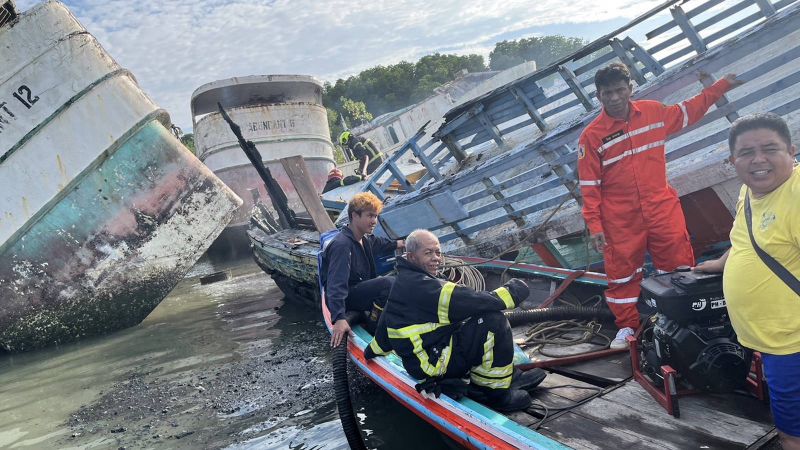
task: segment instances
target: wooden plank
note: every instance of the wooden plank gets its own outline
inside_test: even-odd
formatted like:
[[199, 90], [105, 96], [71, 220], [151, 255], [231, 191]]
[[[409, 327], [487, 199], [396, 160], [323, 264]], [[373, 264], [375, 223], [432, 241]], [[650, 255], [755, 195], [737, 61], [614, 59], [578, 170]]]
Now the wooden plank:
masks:
[[514, 222], [520, 229], [526, 225], [525, 220], [519, 217], [511, 204], [512, 200], [506, 198], [498, 187], [499, 181], [496, 177], [492, 176], [482, 180], [487, 192], [494, 197], [496, 201], [493, 207], [502, 206], [508, 218]]
[[614, 59], [615, 55], [609, 48], [605, 53], [589, 60], [583, 65], [579, 67], [574, 68], [573, 72], [578, 76], [584, 73], [588, 73], [593, 69], [600, 66], [605, 66], [607, 62], [608, 62]]
[[[609, 449], [665, 449], [657, 436], [647, 437], [629, 433], [598, 422], [590, 418], [572, 412], [568, 412], [552, 420], [548, 421], [537, 431], [546, 436], [558, 441], [563, 444], [576, 449], [604, 450]], [[625, 420], [635, 420], [630, 417]]]
[[463, 125], [473, 120], [478, 113], [482, 112], [484, 107], [480, 102], [476, 104], [454, 118], [450, 119], [447, 123], [443, 124], [437, 131], [433, 133], [433, 136], [441, 138], [443, 136], [451, 133], [454, 129], [459, 128]]
[[295, 190], [304, 206], [311, 217], [317, 230], [321, 233], [334, 229], [335, 227], [320, 200], [319, 194], [316, 190], [302, 156], [294, 156], [286, 158], [281, 158], [280, 161], [290, 180], [294, 186]]
[[385, 163], [386, 165], [386, 169], [392, 174], [394, 178], [399, 184], [401, 188], [408, 192], [410, 191], [414, 191], [415, 189], [408, 181], [403, 173], [395, 163], [394, 161], [390, 160]]
[[[674, 449], [699, 448], [704, 445], [710, 448], [742, 448], [755, 442], [772, 429], [771, 424], [741, 418], [724, 411], [699, 407], [692, 396], [680, 398], [681, 418], [677, 419], [669, 415], [638, 383], [630, 381], [622, 387], [578, 407], [572, 412], [592, 420], [604, 427], [610, 427], [622, 432], [637, 436], [644, 442], [650, 441], [655, 437], [663, 448]], [[556, 419], [554, 422], [569, 420], [566, 415]]]
[[623, 63], [628, 67], [634, 80], [640, 86], [646, 83], [647, 81], [644, 75], [635, 62], [630, 56], [620, 40], [614, 37], [610, 42], [613, 51], [620, 60]]
[[505, 143], [496, 125], [489, 119], [488, 115], [484, 112], [479, 112], [476, 116], [478, 120], [487, 132], [497, 144], [499, 146], [503, 146]]
[[[724, 0], [712, 0], [705, 3], [695, 7], [690, 11], [686, 14], [689, 19], [696, 16], [703, 12], [704, 12], [719, 4], [723, 3]], [[649, 32], [645, 35], [648, 40], [663, 33], [668, 30], [676, 26], [675, 20], [672, 20], [660, 26]]]
[[423, 200], [395, 209], [386, 212], [381, 215], [381, 222], [384, 229], [391, 237], [396, 238], [408, 235], [412, 231], [418, 228], [433, 229], [440, 228], [447, 224], [453, 223], [468, 217], [467, 212], [451, 192], [446, 191], [428, 197]]
[[537, 417], [526, 412], [520, 411], [510, 413], [505, 416], [522, 426], [527, 427], [532, 425], [536, 425], [541, 419]]
[[695, 29], [686, 14], [680, 6], [676, 6], [670, 10], [670, 11], [675, 21], [681, 29], [685, 37], [687, 38], [698, 55], [703, 53], [708, 50], [708, 49], [702, 38]]
[[579, 99], [587, 111], [591, 111], [594, 107], [593, 103], [590, 97], [583, 88], [580, 82], [572, 71], [567, 66], [559, 66], [559, 72], [563, 79], [571, 89], [573, 94]]
[[722, 411], [736, 417], [765, 425], [770, 425], [772, 420], [770, 408], [768, 404], [750, 396], [734, 394], [721, 394], [705, 393], [703, 394], [680, 398], [679, 403], [683, 412], [684, 405], [693, 408], [706, 408], [711, 415], [716, 411]]
[[626, 380], [632, 376], [632, 371], [630, 361], [629, 353], [621, 353], [594, 360], [577, 363], [564, 367], [565, 370], [588, 374], [608, 380], [619, 382]]
[[457, 140], [451, 134], [446, 134], [441, 137], [441, 140], [446, 146], [449, 150], [451, 155], [456, 158], [457, 161], [462, 161], [466, 159], [467, 155]]
[[546, 131], [547, 126], [543, 119], [539, 113], [536, 107], [528, 96], [524, 94], [521, 90], [514, 86], [511, 86], [510, 90], [517, 100], [521, 102], [526, 109], [528, 114], [537, 126], [541, 131]]
[[548, 373], [547, 377], [531, 394], [537, 398], [544, 398], [546, 393], [553, 397], [559, 397], [552, 400], [556, 402], [560, 402], [563, 406], [576, 403], [586, 399], [596, 394], [595, 386], [578, 380], [555, 373]]
[[543, 183], [534, 186], [530, 188], [507, 197], [503, 197], [499, 190], [487, 184], [487, 192], [491, 193], [498, 191], [494, 196], [497, 202], [493, 202], [477, 208], [469, 210], [469, 218], [477, 217], [487, 212], [503, 207], [509, 217], [516, 216], [517, 212], [513, 208], [511, 204], [528, 198], [539, 193], [548, 191], [558, 187], [562, 186], [562, 181], [556, 177]]
[[426, 168], [428, 173], [438, 181], [442, 179], [442, 177], [429, 157], [425, 154], [423, 149], [419, 148], [415, 142], [409, 142], [407, 145], [414, 155], [419, 159], [421, 164]]
[[656, 76], [659, 75], [665, 71], [664, 67], [660, 64], [658, 62], [650, 53], [629, 37], [625, 37], [622, 41], [626, 48], [630, 48], [634, 57], [646, 67], [649, 72]]

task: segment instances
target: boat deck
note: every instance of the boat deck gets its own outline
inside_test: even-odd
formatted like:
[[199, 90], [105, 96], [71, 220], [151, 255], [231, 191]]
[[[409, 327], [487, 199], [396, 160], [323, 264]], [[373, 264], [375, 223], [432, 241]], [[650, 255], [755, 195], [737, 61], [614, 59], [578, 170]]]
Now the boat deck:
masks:
[[[532, 395], [535, 405], [546, 405], [551, 411], [531, 408], [527, 411], [508, 414], [508, 418], [575, 449], [626, 448], [680, 449], [695, 448], [757, 448], [769, 438], [773, 429], [768, 405], [746, 394], [717, 394], [703, 393], [680, 398], [680, 419], [672, 417], [635, 381], [630, 378], [632, 374], [629, 355], [625, 353], [586, 363], [565, 367], [566, 370], [554, 369]], [[611, 387], [603, 388], [604, 383], [581, 381], [593, 377], [620, 381]]]
[[[510, 419], [537, 432], [575, 449], [639, 448], [666, 449], [700, 448], [705, 449], [759, 448], [775, 435], [768, 403], [763, 402], [744, 390], [728, 394], [719, 394], [703, 392], [679, 397], [679, 418], [672, 417], [633, 377], [630, 352], [622, 352], [592, 360], [545, 369], [549, 375], [531, 394], [535, 404], [526, 411], [509, 414]], [[547, 355], [571, 355], [602, 349], [598, 344], [579, 344], [565, 347], [547, 345]], [[531, 325], [514, 326], [515, 343], [523, 341]], [[603, 323], [599, 333], [612, 340], [616, 331], [613, 324]], [[531, 349], [524, 350], [533, 362], [553, 359]], [[487, 275], [487, 284], [490, 289], [499, 285], [494, 275]], [[524, 306], [528, 308], [538, 307], [542, 303], [529, 297]], [[526, 280], [532, 289], [531, 297], [538, 296], [535, 291], [536, 279]], [[565, 338], [580, 337], [580, 332], [565, 335]], [[595, 337], [594, 342], [603, 341]]]
[[[629, 352], [621, 352], [593, 360], [545, 369], [549, 376], [531, 394], [535, 404], [526, 411], [505, 415], [498, 415], [468, 399], [457, 402], [473, 413], [484, 415], [493, 423], [508, 419], [529, 430], [576, 449], [636, 448], [682, 449], [691, 448], [761, 448], [776, 436], [768, 405], [744, 391], [728, 394], [701, 393], [679, 397], [680, 417], [674, 418], [633, 378]], [[309, 231], [287, 230], [269, 235], [254, 227], [250, 231], [257, 262], [273, 273], [282, 273], [296, 281], [291, 287], [300, 296], [317, 289], [307, 281], [316, 279], [316, 250], [318, 246], [318, 234]], [[531, 289], [531, 295], [522, 305], [526, 309], [537, 308], [549, 294], [553, 277], [544, 277], [526, 264], [510, 269], [513, 276], [524, 276]], [[587, 298], [603, 289], [602, 274], [588, 273], [569, 288], [574, 297]], [[496, 261], [482, 265], [488, 289], [499, 286], [499, 272], [511, 263]], [[573, 354], [602, 348], [591, 344], [581, 344], [569, 347], [547, 346], [547, 354]], [[530, 325], [521, 325], [514, 328], [515, 343], [523, 342]], [[611, 339], [616, 331], [612, 323], [603, 323], [599, 333]], [[398, 357], [389, 357], [387, 362], [395, 372], [405, 374]], [[551, 359], [534, 352], [532, 347], [524, 350], [531, 362]], [[565, 270], [544, 268], [557, 278], [563, 278]], [[367, 343], [371, 337], [358, 326], [358, 335]], [[469, 262], [479, 261], [474, 258], [465, 258]]]

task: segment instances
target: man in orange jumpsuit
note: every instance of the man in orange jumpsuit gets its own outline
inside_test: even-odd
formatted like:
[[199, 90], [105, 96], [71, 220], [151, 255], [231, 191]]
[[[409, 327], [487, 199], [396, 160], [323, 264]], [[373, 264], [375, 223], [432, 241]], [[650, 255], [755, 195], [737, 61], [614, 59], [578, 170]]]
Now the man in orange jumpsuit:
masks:
[[[682, 265], [694, 266], [694, 257], [677, 193], [668, 183], [666, 175], [665, 141], [667, 137], [699, 121], [710, 107], [728, 90], [741, 83], [732, 73], [727, 75], [694, 97], [679, 104], [667, 106], [657, 101], [647, 100], [631, 101], [632, 87], [629, 69], [621, 63], [613, 63], [595, 73], [594, 81], [603, 110], [584, 130], [579, 139], [578, 160], [579, 181], [584, 202], [583, 215], [596, 248], [604, 253], [605, 265], [609, 286], [605, 293], [607, 303], [614, 314], [619, 331], [611, 344], [612, 349], [627, 347], [626, 337], [632, 335], [640, 322], [637, 308], [645, 251], [649, 251], [657, 270], [671, 271]], [[710, 76], [701, 72], [701, 78]]]

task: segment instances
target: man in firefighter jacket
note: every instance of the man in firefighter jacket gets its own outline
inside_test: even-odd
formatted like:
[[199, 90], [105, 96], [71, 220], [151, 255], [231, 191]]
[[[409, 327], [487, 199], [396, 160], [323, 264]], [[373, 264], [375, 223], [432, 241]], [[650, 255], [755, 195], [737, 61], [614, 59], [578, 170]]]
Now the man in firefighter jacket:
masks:
[[378, 168], [383, 161], [384, 154], [379, 151], [375, 144], [370, 140], [363, 137], [354, 135], [349, 131], [345, 131], [339, 136], [339, 141], [342, 146], [348, 148], [354, 157], [360, 161], [360, 164], [357, 173], [364, 177], [368, 175]]
[[426, 230], [415, 230], [406, 239], [406, 258], [397, 258], [397, 276], [384, 311], [379, 320], [375, 335], [365, 353], [367, 359], [393, 351], [402, 359], [404, 368], [413, 377], [420, 380], [461, 379], [468, 375], [475, 395], [489, 406], [502, 411], [525, 410], [532, 402], [526, 390], [540, 383], [546, 374], [539, 369], [514, 374], [512, 330], [501, 310], [513, 308], [528, 296], [528, 286], [516, 278], [492, 292], [479, 292], [435, 277], [442, 260], [438, 238]]
[[[603, 252], [609, 285], [605, 293], [607, 303], [615, 315], [618, 334], [611, 344], [611, 348], [623, 348], [628, 345], [626, 339], [639, 325], [639, 314], [636, 306], [640, 291], [645, 252], [649, 252], [657, 270], [671, 271], [682, 265], [693, 266], [694, 258], [682, 209], [676, 191], [668, 184], [666, 173], [665, 141], [667, 137], [699, 121], [710, 107], [728, 90], [741, 83], [732, 73], [727, 75], [689, 100], [670, 106], [651, 100], [631, 101], [632, 87], [629, 69], [621, 63], [613, 63], [596, 72], [594, 80], [598, 99], [604, 107], [599, 116], [586, 127], [579, 139], [578, 158], [579, 183], [584, 202], [583, 215], [596, 249]], [[710, 76], [702, 72], [701, 79]]]
[[392, 284], [391, 277], [378, 277], [376, 272], [375, 257], [390, 255], [398, 248], [403, 248], [404, 240], [393, 240], [372, 235], [383, 204], [375, 195], [369, 192], [355, 194], [348, 204], [349, 224], [326, 246], [321, 271], [321, 281], [325, 291], [326, 304], [330, 312], [333, 325], [331, 346], [336, 348], [351, 329], [345, 317], [345, 311], [369, 311], [375, 306], [382, 309]]
[[344, 178], [342, 171], [337, 168], [333, 168], [328, 175], [327, 181], [321, 193], [325, 193], [337, 188], [348, 185], [354, 184], [358, 182], [363, 181], [364, 177], [357, 175], [350, 175]]

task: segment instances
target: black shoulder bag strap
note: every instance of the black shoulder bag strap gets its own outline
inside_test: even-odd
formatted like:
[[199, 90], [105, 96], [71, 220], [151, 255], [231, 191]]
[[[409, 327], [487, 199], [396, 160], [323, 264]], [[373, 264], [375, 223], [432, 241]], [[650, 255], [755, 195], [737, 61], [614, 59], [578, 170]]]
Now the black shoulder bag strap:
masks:
[[745, 197], [745, 216], [747, 228], [752, 246], [757, 254], [768, 267], [774, 273], [800, 297], [800, 281], [782, 265], [757, 245], [752, 232], [752, 217], [749, 196], [750, 193], [748, 188]]

